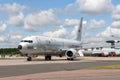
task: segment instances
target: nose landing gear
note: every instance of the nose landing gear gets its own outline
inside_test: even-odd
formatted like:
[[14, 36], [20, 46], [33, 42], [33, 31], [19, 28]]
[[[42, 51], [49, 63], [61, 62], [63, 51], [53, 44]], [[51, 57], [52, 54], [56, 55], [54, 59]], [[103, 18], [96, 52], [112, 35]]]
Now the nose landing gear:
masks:
[[28, 61], [32, 61], [32, 57], [28, 57], [27, 60]]

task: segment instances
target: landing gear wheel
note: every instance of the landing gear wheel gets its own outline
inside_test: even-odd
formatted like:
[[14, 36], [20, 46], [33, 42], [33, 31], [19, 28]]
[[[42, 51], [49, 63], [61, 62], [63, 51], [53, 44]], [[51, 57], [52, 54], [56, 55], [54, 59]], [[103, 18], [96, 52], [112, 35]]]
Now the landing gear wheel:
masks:
[[72, 58], [69, 60], [73, 61], [75, 59]]
[[70, 60], [70, 58], [67, 58], [67, 60]]
[[67, 58], [67, 60], [71, 60], [71, 61], [75, 59], [73, 58]]
[[47, 56], [49, 55], [45, 56], [45, 60], [51, 60], [51, 56]]
[[32, 57], [28, 57], [27, 60], [28, 61], [32, 61]]

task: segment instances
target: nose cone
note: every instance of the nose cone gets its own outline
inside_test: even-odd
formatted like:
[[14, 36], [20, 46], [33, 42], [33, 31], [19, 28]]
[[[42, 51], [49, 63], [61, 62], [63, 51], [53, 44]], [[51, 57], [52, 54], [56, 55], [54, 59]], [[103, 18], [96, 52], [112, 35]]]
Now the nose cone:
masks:
[[22, 48], [22, 46], [20, 45], [18, 45], [18, 49], [21, 50]]

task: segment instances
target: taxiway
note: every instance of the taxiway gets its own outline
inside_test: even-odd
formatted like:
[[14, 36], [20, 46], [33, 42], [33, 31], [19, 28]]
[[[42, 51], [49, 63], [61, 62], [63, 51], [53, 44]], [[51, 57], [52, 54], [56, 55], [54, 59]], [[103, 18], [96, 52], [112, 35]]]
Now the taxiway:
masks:
[[58, 58], [54, 57], [52, 61], [45, 61], [43, 58], [39, 59], [38, 58], [33, 61], [30, 62], [26, 61], [26, 58], [12, 58], [0, 59], [0, 79], [3, 79], [7, 77], [9, 78], [10, 77], [20, 76], [34, 74], [40, 74], [52, 72], [63, 71], [70, 71], [68, 72], [72, 71], [81, 70], [92, 67], [99, 66], [112, 65], [116, 64], [120, 64], [120, 58], [118, 57], [86, 57], [78, 58], [74, 61], [68, 61], [64, 59], [66, 58]]

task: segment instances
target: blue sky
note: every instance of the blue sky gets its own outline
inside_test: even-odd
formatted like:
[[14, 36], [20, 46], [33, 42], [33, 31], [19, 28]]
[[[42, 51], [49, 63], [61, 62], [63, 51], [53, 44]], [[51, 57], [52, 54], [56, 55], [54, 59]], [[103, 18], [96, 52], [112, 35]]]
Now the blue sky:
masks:
[[[102, 46], [103, 42], [110, 39], [119, 39], [120, 37], [120, 1], [118, 0], [0, 0], [0, 41], [1, 43], [0, 48], [5, 47], [17, 47], [18, 43], [22, 40], [21, 39], [27, 36], [34, 35], [40, 35], [44, 36], [53, 37], [67, 38], [74, 39], [76, 36], [76, 30], [79, 25], [80, 16], [84, 18], [82, 40], [84, 42], [99, 42], [97, 43], [93, 43], [87, 44], [91, 47], [92, 46]], [[113, 35], [114, 37], [111, 36]]]

